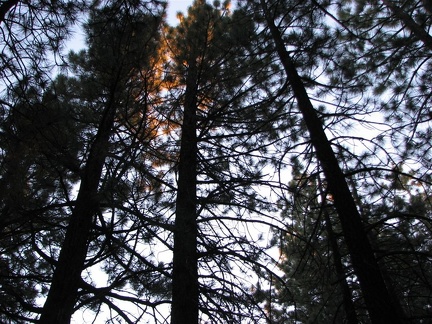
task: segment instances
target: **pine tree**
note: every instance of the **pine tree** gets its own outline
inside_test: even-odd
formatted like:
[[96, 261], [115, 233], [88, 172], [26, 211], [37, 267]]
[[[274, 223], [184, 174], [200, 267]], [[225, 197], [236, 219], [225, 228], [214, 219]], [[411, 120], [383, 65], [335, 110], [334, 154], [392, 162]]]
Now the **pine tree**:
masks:
[[[266, 148], [267, 131], [271, 130], [268, 120], [276, 117], [277, 110], [255, 98], [253, 94], [266, 86], [259, 84], [260, 75], [254, 72], [264, 65], [260, 58], [252, 55], [255, 27], [249, 18], [241, 11], [230, 12], [228, 3], [212, 6], [204, 1], [196, 1], [185, 16], [180, 15], [180, 25], [170, 31], [167, 48], [171, 49], [172, 64], [171, 69], [171, 96], [177, 101], [171, 101], [181, 127], [174, 241], [172, 323], [198, 322], [200, 312], [220, 321], [241, 321], [242, 317], [262, 318], [263, 314], [253, 295], [249, 293], [239, 277], [229, 274], [236, 269], [244, 272], [246, 267], [260, 267], [261, 249], [236, 227], [247, 227], [247, 214], [256, 212], [264, 214], [269, 205], [256, 193], [253, 184], [261, 181], [262, 155]], [[244, 306], [251, 310], [249, 315], [243, 311]]]
[[[62, 106], [55, 98], [54, 88], [59, 87], [62, 81], [58, 80], [57, 84], [41, 95], [40, 89], [32, 88], [24, 94], [18, 94], [7, 116], [2, 122], [1, 144], [2, 156], [0, 185], [2, 193], [0, 198], [1, 204], [1, 239], [2, 258], [1, 285], [13, 306], [3, 302], [1, 312], [8, 319], [23, 319], [30, 320], [29, 314], [38, 311], [34, 300], [44, 293], [51, 271], [52, 256], [49, 250], [54, 251], [58, 248], [54, 242], [51, 246], [50, 241], [60, 239], [59, 233], [43, 236], [55, 227], [61, 227], [68, 215], [63, 211], [71, 206], [70, 193], [79, 176], [78, 152], [81, 146], [79, 125], [75, 122], [73, 109], [65, 101]], [[42, 246], [50, 246], [46, 251]]]
[[309, 175], [295, 168], [289, 192], [281, 202], [283, 216], [288, 224], [285, 230], [279, 230], [275, 232], [274, 242], [279, 247], [281, 256], [278, 266], [283, 273], [283, 280], [274, 280], [274, 286], [275, 290], [269, 303], [273, 308], [271, 320], [277, 323], [293, 321], [308, 322], [336, 322], [359, 323], [359, 318], [367, 322], [367, 315], [360, 309], [364, 307], [358, 297], [354, 300], [354, 296], [359, 296], [359, 291], [347, 265], [348, 258], [346, 248], [341, 244], [340, 225], [337, 220], [337, 215], [329, 198], [323, 190], [322, 181], [315, 175]]
[[[430, 317], [430, 166], [430, 8], [425, 1], [336, 2], [318, 1], [240, 1], [234, 11], [227, 2], [197, 0], [174, 28], [163, 26], [163, 2], [111, 1], [89, 3], [51, 2], [4, 1], [0, 6], [0, 26], [5, 41], [0, 62], [3, 80], [0, 128], [0, 232], [0, 292], [6, 296], [0, 303], [0, 321], [29, 322], [43, 322], [68, 323], [74, 312], [92, 313], [96, 320], [133, 322], [146, 321], [179, 323], [216, 322], [370, 322], [426, 322]], [[51, 79], [51, 68], [59, 62], [61, 48], [80, 10], [90, 10], [86, 25], [87, 49], [67, 56], [68, 69]], [[373, 135], [356, 132], [362, 126], [375, 130]], [[276, 245], [280, 248], [280, 258], [273, 259]], [[272, 241], [265, 240], [266, 232], [275, 233]], [[48, 296], [43, 309], [37, 304]], [[48, 53], [55, 53], [52, 64], [48, 59]]]
[[1, 2], [0, 9], [1, 51], [0, 63], [2, 86], [1, 93], [3, 94], [9, 91], [17, 91], [22, 94], [29, 88], [41, 87], [44, 91], [53, 76], [52, 72], [57, 67], [65, 64], [62, 52], [71, 32], [79, 17], [87, 11], [88, 5], [87, 1], [31, 1], [10, 0]]
[[94, 89], [86, 89], [95, 99], [91, 104], [96, 104], [95, 109], [99, 110], [100, 118], [97, 122], [96, 134], [88, 149], [88, 155], [83, 167], [79, 191], [77, 197], [66, 232], [54, 273], [52, 283], [41, 315], [40, 322], [53, 323], [69, 323], [78, 295], [78, 290], [82, 284], [81, 275], [85, 262], [91, 232], [95, 217], [100, 207], [99, 187], [105, 162], [110, 150], [110, 139], [113, 133], [116, 118], [123, 107], [133, 102], [130, 91], [128, 81], [132, 79], [145, 68], [150, 56], [155, 50], [154, 40], [159, 22], [157, 17], [151, 15], [142, 7], [133, 3], [124, 3], [120, 6], [113, 3], [94, 10], [87, 25], [89, 48], [88, 53], [80, 53], [84, 79], [90, 75], [89, 80]]
[[[356, 2], [351, 6], [342, 3], [337, 12], [344, 30], [340, 32], [341, 43], [347, 41], [347, 46], [341, 46], [341, 61], [346, 62], [346, 68], [356, 71], [354, 79], [358, 80], [360, 76], [373, 92], [367, 94], [369, 100], [362, 103], [381, 113], [385, 127], [376, 138], [376, 143], [387, 149], [372, 152], [382, 160], [370, 163], [372, 157], [365, 154], [361, 159], [366, 162], [360, 166], [356, 161], [358, 172], [352, 171], [353, 186], [357, 187], [359, 206], [363, 217], [368, 225], [370, 237], [385, 274], [386, 283], [398, 296], [408, 318], [421, 321], [428, 311], [416, 309], [418, 304], [424, 304], [425, 292], [411, 294], [412, 289], [418, 284], [428, 290], [428, 271], [419, 271], [425, 276], [420, 279], [416, 269], [417, 265], [426, 266], [427, 262], [420, 260], [424, 257], [416, 254], [415, 250], [421, 250], [425, 243], [410, 239], [410, 230], [424, 232], [423, 222], [429, 220], [428, 213], [429, 205], [428, 199], [420, 198], [430, 190], [430, 161], [429, 150], [424, 148], [429, 139], [430, 119], [429, 113], [430, 99], [430, 75], [431, 53], [429, 29], [431, 24], [430, 11], [425, 1], [382, 1], [372, 3]], [[412, 198], [416, 201], [412, 206], [424, 206], [415, 212], [409, 213], [405, 212]], [[412, 259], [413, 268], [405, 267], [404, 262], [398, 263], [396, 259], [404, 260], [406, 256]], [[348, 44], [354, 44], [356, 51], [347, 50]], [[393, 218], [390, 214], [406, 215]], [[405, 282], [399, 275], [410, 279]], [[411, 252], [405, 250], [409, 245]], [[354, 66], [348, 62], [357, 62]]]
[[[310, 141], [314, 148], [317, 159], [322, 166], [329, 192], [332, 194], [350, 256], [354, 271], [358, 278], [371, 320], [376, 323], [391, 322], [396, 323], [402, 321], [402, 311], [387, 288], [372, 248], [363, 226], [361, 217], [338, 162], [317, 113], [312, 104], [303, 81], [298, 73], [296, 63], [288, 51], [282, 34], [275, 22], [275, 16], [279, 10], [284, 11], [278, 2], [269, 7], [265, 1], [260, 2], [262, 12], [275, 46], [275, 50], [278, 54], [285, 71], [292, 90], [310, 137]], [[296, 19], [295, 13], [304, 10], [313, 17], [315, 12], [320, 12], [322, 8], [304, 7], [297, 8], [283, 5], [283, 8], [291, 8], [290, 15], [286, 15], [283, 21], [289, 23], [291, 19]], [[315, 39], [311, 33], [310, 39]], [[318, 35], [318, 43], [320, 38]]]

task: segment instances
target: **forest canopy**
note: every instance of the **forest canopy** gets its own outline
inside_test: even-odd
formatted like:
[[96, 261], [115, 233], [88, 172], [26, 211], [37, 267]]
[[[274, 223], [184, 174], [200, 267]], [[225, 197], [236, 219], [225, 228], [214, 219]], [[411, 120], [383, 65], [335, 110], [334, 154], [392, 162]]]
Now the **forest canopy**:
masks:
[[[54, 1], [7, 0], [0, 3], [0, 323], [167, 323], [176, 324], [221, 323], [428, 323], [432, 321], [432, 146], [432, 6], [426, 0], [292, 0], [214, 1], [196, 0], [174, 25], [167, 22], [167, 1], [150, 0]], [[83, 48], [77, 52], [66, 47], [77, 28], [86, 36]]]

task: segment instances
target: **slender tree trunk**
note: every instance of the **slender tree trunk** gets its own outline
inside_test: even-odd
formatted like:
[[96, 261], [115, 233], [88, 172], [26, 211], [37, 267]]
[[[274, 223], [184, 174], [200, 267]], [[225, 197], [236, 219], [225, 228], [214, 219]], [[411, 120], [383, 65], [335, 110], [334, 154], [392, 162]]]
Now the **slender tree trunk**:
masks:
[[[383, 258], [378, 259], [378, 265], [380, 268], [382, 275], [390, 294], [393, 299], [393, 302], [402, 308], [400, 301], [397, 297], [397, 293], [396, 293], [394, 284], [392, 279], [388, 272]], [[362, 202], [357, 189], [353, 181], [351, 179], [347, 182], [351, 188], [351, 191], [355, 202], [358, 207], [361, 216], [366, 223], [367, 220], [366, 213], [365, 213]], [[373, 249], [376, 250], [380, 247], [377, 239], [377, 234], [373, 231], [367, 231], [367, 236], [370, 242]]]
[[274, 41], [277, 51], [286, 73], [311, 138], [311, 142], [316, 151], [317, 157], [322, 166], [328, 185], [329, 192], [333, 195], [334, 203], [341, 222], [343, 232], [351, 259], [353, 268], [358, 278], [363, 295], [372, 323], [377, 324], [392, 323], [390, 324], [403, 323], [402, 310], [394, 304], [385, 283], [370, 243], [365, 232], [361, 218], [342, 171], [339, 166], [338, 162], [318, 116], [308, 96], [307, 92], [294, 64], [286, 49], [280, 33], [268, 11], [265, 0], [261, 0], [261, 4], [266, 16], [266, 20]]
[[342, 260], [337, 241], [328, 212], [324, 209], [325, 223], [326, 229], [332, 252], [334, 265], [335, 267], [339, 285], [342, 291], [343, 297], [343, 303], [346, 315], [346, 323], [351, 324], [359, 324], [351, 292], [347, 282], [345, 272], [343, 268]]
[[198, 323], [198, 315], [199, 295], [197, 261], [197, 235], [198, 231], [197, 220], [196, 201], [197, 197], [196, 192], [197, 187], [196, 183], [197, 171], [197, 139], [196, 132], [197, 124], [196, 120], [197, 92], [197, 76], [195, 63], [191, 60], [186, 81], [185, 99], [184, 108], [181, 141], [178, 180], [178, 188], [176, 204], [176, 215], [174, 235], [173, 267], [172, 282], [172, 303], [171, 324], [191, 324]]
[[98, 187], [104, 162], [108, 151], [109, 140], [114, 120], [116, 108], [111, 100], [111, 104], [107, 107], [104, 114], [95, 139], [91, 147], [88, 159], [85, 168], [77, 198], [75, 207], [72, 213], [55, 271], [54, 272], [53, 279], [39, 322], [49, 324], [65, 324], [69, 323], [73, 313], [73, 309], [77, 299], [77, 294], [81, 281], [81, 273], [83, 269], [87, 253], [89, 236], [91, 232], [93, 217], [98, 210], [99, 206], [98, 193]]
[[420, 40], [424, 43], [425, 46], [432, 50], [432, 36], [425, 31], [423, 27], [418, 24], [413, 18], [399, 7], [388, 0], [382, 0], [386, 7], [388, 7], [393, 14]]

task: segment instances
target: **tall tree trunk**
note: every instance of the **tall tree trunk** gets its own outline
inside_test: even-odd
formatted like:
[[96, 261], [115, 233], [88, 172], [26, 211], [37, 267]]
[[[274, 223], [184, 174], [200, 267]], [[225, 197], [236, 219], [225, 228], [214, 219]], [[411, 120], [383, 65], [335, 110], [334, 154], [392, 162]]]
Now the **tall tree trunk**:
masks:
[[422, 41], [425, 46], [430, 50], [432, 50], [432, 36], [426, 32], [422, 26], [418, 24], [413, 18], [399, 7], [389, 0], [382, 0], [385, 6], [389, 8], [391, 12], [395, 15], [395, 17], [399, 19], [418, 39]]
[[196, 191], [197, 187], [196, 183], [197, 171], [197, 137], [196, 133], [197, 123], [196, 119], [197, 93], [197, 75], [195, 62], [191, 60], [186, 81], [185, 97], [182, 130], [178, 179], [178, 189], [176, 203], [176, 215], [174, 235], [173, 267], [172, 280], [172, 301], [171, 324], [191, 324], [198, 323], [199, 290], [198, 283], [197, 248], [197, 232], [198, 234], [196, 203], [197, 196]]
[[344, 236], [351, 258], [353, 268], [360, 284], [371, 321], [375, 324], [392, 323], [404, 323], [401, 309], [394, 304], [385, 283], [370, 243], [365, 232], [361, 218], [342, 171], [339, 166], [338, 162], [318, 116], [308, 96], [307, 92], [294, 64], [286, 49], [280, 32], [276, 26], [268, 10], [265, 0], [260, 0], [264, 11], [266, 20], [275, 44], [277, 51], [290, 83], [310, 136], [310, 140], [316, 151], [317, 158], [321, 164], [328, 184], [328, 190], [333, 196], [335, 206], [341, 223]]
[[[338, 282], [342, 291], [343, 297], [343, 303], [345, 311], [346, 317], [346, 323], [351, 324], [359, 324], [353, 300], [351, 291], [348, 285], [345, 272], [343, 268], [342, 258], [340, 253], [339, 248], [335, 234], [332, 227], [332, 223], [328, 212], [324, 209], [323, 214], [324, 212], [326, 230], [329, 242], [332, 250], [333, 260], [336, 271]], [[326, 205], [321, 207], [326, 208]]]
[[88, 159], [85, 168], [77, 198], [75, 207], [73, 210], [57, 264], [54, 272], [53, 279], [39, 322], [50, 324], [65, 324], [69, 323], [73, 313], [73, 309], [77, 299], [77, 294], [81, 281], [81, 273], [83, 269], [87, 253], [89, 236], [91, 232], [93, 217], [99, 208], [98, 189], [103, 167], [108, 151], [109, 139], [114, 121], [115, 111], [116, 113], [115, 105], [112, 100], [110, 105], [106, 108], [103, 116], [95, 139], [91, 147]]
[[[393, 302], [402, 308], [400, 301], [397, 297], [397, 295], [393, 281], [387, 270], [384, 260], [382, 257], [378, 259], [378, 265], [380, 269], [387, 288], [390, 294], [393, 299]], [[348, 183], [349, 187], [351, 187], [351, 191], [355, 202], [358, 207], [360, 214], [364, 221], [367, 221], [367, 217], [360, 197], [357, 188], [353, 180], [349, 178]], [[373, 249], [375, 250], [379, 249], [379, 244], [377, 238], [377, 232], [369, 230], [367, 232], [367, 236]]]

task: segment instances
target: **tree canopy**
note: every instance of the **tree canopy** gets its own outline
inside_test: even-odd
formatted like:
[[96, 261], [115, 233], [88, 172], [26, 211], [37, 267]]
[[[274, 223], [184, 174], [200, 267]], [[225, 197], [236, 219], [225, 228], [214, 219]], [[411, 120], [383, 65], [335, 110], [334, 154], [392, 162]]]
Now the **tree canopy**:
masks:
[[[427, 1], [297, 0], [212, 1], [195, 0], [186, 13], [179, 13], [176, 26], [166, 22], [167, 1], [41, 1], [9, 0], [0, 4], [0, 106], [0, 293], [0, 322], [85, 323], [153, 323], [429, 323], [432, 318], [432, 286], [431, 125], [432, 9]], [[78, 27], [86, 36], [83, 50], [66, 52], [65, 43]]]

